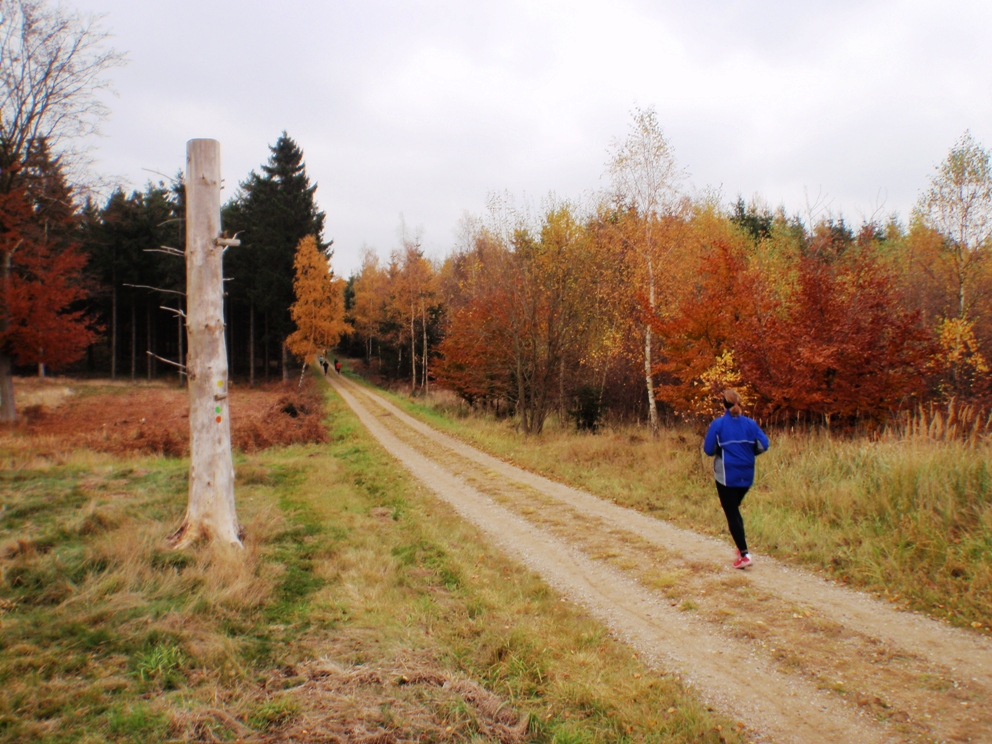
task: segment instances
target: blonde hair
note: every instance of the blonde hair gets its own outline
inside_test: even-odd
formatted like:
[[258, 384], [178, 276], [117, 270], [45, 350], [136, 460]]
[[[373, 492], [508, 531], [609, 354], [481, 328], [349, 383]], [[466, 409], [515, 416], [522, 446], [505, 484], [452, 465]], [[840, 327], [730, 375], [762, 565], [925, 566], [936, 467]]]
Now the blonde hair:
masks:
[[736, 417], [742, 415], [742, 400], [740, 395], [733, 389], [728, 389], [723, 390], [723, 397], [726, 402], [732, 404], [729, 410], [732, 416]]

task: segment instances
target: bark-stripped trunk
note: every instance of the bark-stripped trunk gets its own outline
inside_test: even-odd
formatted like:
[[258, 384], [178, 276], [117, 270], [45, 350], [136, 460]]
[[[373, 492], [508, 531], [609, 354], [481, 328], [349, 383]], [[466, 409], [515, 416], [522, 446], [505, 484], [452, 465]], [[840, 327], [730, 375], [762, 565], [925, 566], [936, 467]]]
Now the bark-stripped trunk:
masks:
[[222, 262], [223, 248], [217, 242], [220, 232], [220, 144], [213, 140], [191, 140], [187, 145], [187, 254], [187, 303], [189, 343], [186, 373], [189, 381], [190, 461], [188, 506], [184, 522], [172, 537], [175, 546], [185, 546], [202, 538], [239, 546], [241, 529], [236, 516], [228, 396], [228, 367], [224, 335]]
[[[235, 364], [235, 360], [233, 348], [233, 331], [232, 314], [231, 309], [225, 299], [224, 306], [225, 340], [227, 357], [229, 361], [229, 377], [233, 378], [235, 373], [234, 368]], [[225, 292], [224, 297], [227, 297]]]
[[[652, 340], [652, 330], [650, 324], [646, 324], [645, 331], [645, 350], [644, 354], [645, 366], [645, 375], [648, 400], [649, 422], [653, 438], [659, 437], [659, 426], [653, 381]], [[649, 300], [650, 310], [654, 310], [656, 300], [653, 266], [650, 256], [647, 260], [649, 287]]]
[[131, 381], [134, 382], [136, 378], [137, 359], [136, 354], [137, 337], [136, 334], [136, 308], [132, 297], [131, 308]]
[[[0, 350], [0, 422], [13, 423], [16, 419], [16, 410], [12, 377], [13, 365], [11, 356]], [[7, 299], [10, 295], [10, 279], [12, 268], [12, 251], [4, 251], [2, 270], [2, 297], [0, 297], [0, 333], [6, 333], [9, 322], [7, 312]]]
[[147, 381], [151, 381], [153, 373], [153, 359], [152, 355], [153, 351], [151, 311], [150, 299], [146, 299], [146, 348], [148, 353], [146, 353], [146, 377]]
[[255, 383], [256, 356], [255, 347], [255, 306], [253, 301], [250, 301], [249, 310], [249, 351], [250, 365], [249, 381], [250, 387], [254, 387]]
[[112, 297], [111, 320], [111, 374], [112, 380], [116, 380], [117, 372], [118, 331], [117, 324], [117, 291], [116, 274], [114, 273], [112, 280]]
[[184, 384], [186, 376], [184, 370], [184, 334], [185, 330], [184, 325], [184, 319], [182, 311], [182, 300], [177, 298], [177, 333], [178, 355], [177, 360], [179, 365], [178, 370], [180, 385]]

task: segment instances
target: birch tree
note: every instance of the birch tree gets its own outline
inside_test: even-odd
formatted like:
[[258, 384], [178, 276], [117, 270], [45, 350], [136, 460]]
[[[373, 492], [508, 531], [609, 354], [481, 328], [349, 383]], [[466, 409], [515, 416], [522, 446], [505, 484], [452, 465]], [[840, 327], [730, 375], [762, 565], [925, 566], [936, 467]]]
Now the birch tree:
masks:
[[[626, 139], [614, 142], [608, 166], [615, 194], [620, 202], [635, 209], [642, 222], [639, 250], [645, 273], [646, 297], [650, 312], [654, 314], [658, 299], [658, 273], [662, 270], [666, 251], [660, 239], [660, 220], [675, 213], [679, 203], [679, 184], [686, 177], [676, 162], [673, 151], [659, 124], [654, 109], [637, 109], [633, 111], [631, 128]], [[643, 324], [644, 340], [644, 374], [648, 401], [649, 421], [653, 436], [658, 436], [658, 418], [653, 379], [653, 337], [650, 322]]]
[[958, 318], [965, 319], [974, 300], [970, 295], [971, 284], [980, 264], [987, 257], [989, 241], [992, 237], [992, 168], [989, 151], [983, 148], [967, 130], [950, 151], [946, 159], [937, 167], [929, 188], [921, 197], [917, 206], [917, 212], [926, 226], [941, 234], [946, 242], [946, 254], [949, 258], [957, 286]]

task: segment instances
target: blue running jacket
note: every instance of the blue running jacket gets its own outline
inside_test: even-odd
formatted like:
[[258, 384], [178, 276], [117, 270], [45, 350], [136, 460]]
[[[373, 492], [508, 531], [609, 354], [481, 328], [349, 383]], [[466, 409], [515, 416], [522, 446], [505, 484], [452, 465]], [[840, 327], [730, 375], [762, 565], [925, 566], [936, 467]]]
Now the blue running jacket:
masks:
[[770, 441], [755, 421], [742, 415], [735, 417], [728, 412], [713, 421], [708, 430], [702, 447], [706, 455], [714, 457], [714, 474], [717, 482], [728, 487], [749, 487], [753, 484], [756, 456], [766, 451]]

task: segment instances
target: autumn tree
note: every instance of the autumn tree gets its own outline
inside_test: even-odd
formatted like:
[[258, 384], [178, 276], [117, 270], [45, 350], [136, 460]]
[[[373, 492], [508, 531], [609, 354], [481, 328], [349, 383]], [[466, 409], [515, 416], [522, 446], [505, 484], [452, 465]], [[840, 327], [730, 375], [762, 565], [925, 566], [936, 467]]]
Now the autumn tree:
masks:
[[[28, 251], [45, 243], [24, 238], [19, 203], [29, 197], [32, 155], [43, 149], [55, 154], [49, 160], [66, 165], [74, 153], [72, 143], [93, 132], [107, 111], [97, 94], [108, 86], [107, 71], [123, 62], [123, 55], [106, 46], [108, 35], [92, 18], [86, 18], [40, 0], [0, 0], [0, 194], [9, 213], [0, 230], [0, 335], [9, 334], [13, 320], [10, 291], [17, 283], [17, 262], [25, 259]], [[0, 349], [0, 421], [13, 421], [16, 415], [12, 379], [13, 349], [8, 343]], [[26, 257], [36, 267], [45, 261]]]
[[582, 359], [590, 304], [595, 294], [595, 268], [587, 261], [587, 233], [569, 205], [553, 204], [548, 207], [537, 234], [523, 225], [511, 207], [498, 198], [491, 203], [491, 223], [478, 234], [475, 245], [476, 269], [468, 300], [453, 316], [443, 345], [444, 357], [438, 374], [467, 400], [490, 397], [501, 388], [512, 399], [524, 433], [539, 434], [556, 401], [562, 401], [565, 385]]
[[306, 363], [312, 363], [321, 352], [336, 345], [343, 334], [350, 330], [344, 319], [343, 280], [334, 276], [327, 257], [318, 249], [317, 239], [313, 236], [306, 236], [299, 242], [294, 263], [295, 276], [293, 285], [296, 299], [289, 310], [296, 328], [285, 341], [289, 351]]
[[587, 221], [589, 257], [584, 262], [597, 278], [588, 321], [590, 338], [582, 363], [588, 375], [583, 384], [596, 390], [596, 405], [600, 408], [609, 407], [615, 415], [635, 415], [643, 419], [646, 412], [644, 391], [643, 295], [638, 289], [642, 271], [643, 258], [638, 245], [643, 226], [636, 210], [613, 203], [602, 203]]
[[957, 312], [959, 318], [965, 318], [973, 301], [970, 290], [973, 278], [981, 263], [986, 262], [992, 235], [992, 165], [989, 152], [973, 139], [972, 135], [967, 131], [952, 148], [931, 179], [929, 190], [921, 196], [917, 206], [917, 213], [925, 225], [944, 237], [946, 255], [951, 265], [956, 285], [958, 305]]
[[386, 276], [380, 264], [380, 260], [373, 248], [363, 247], [360, 271], [351, 277], [351, 305], [348, 311], [348, 320], [358, 340], [362, 345], [367, 364], [371, 364], [374, 343], [379, 341], [380, 329], [386, 314], [385, 303], [387, 295]]
[[[76, 361], [96, 338], [96, 324], [77, 304], [89, 294], [82, 281], [86, 258], [75, 243], [60, 245], [54, 237], [58, 226], [48, 225], [52, 238], [47, 237], [45, 227], [37, 224], [37, 214], [22, 188], [15, 186], [10, 192], [0, 194], [0, 249], [4, 258], [2, 293], [2, 324], [0, 328], [0, 353], [18, 364], [38, 365], [40, 373], [47, 366], [56, 369]], [[14, 416], [12, 389], [10, 397], [3, 400], [10, 403], [9, 420]]]
[[[648, 317], [656, 311], [658, 298], [658, 284], [660, 275], [665, 269], [664, 260], [672, 242], [662, 240], [661, 219], [674, 215], [679, 205], [678, 186], [685, 176], [678, 166], [671, 146], [664, 134], [653, 109], [635, 109], [631, 128], [626, 139], [613, 143], [609, 168], [615, 192], [620, 202], [634, 208], [642, 222], [639, 246], [644, 272], [643, 284], [645, 291]], [[648, 403], [649, 421], [653, 435], [657, 437], [659, 424], [654, 387], [653, 330], [647, 317], [643, 323], [644, 345], [643, 364]]]
[[[734, 350], [743, 374], [756, 393], [758, 414], [774, 419], [801, 419], [814, 422], [884, 420], [888, 414], [920, 401], [926, 390], [926, 365], [933, 352], [930, 335], [921, 324], [919, 314], [899, 308], [892, 279], [869, 251], [852, 249], [843, 257], [811, 251], [801, 258], [793, 294], [783, 302], [770, 300], [763, 314], [753, 312], [743, 318]], [[757, 295], [752, 285], [748, 294]]]
[[420, 357], [421, 387], [426, 393], [428, 385], [429, 346], [428, 341], [428, 307], [432, 304], [434, 276], [433, 268], [424, 255], [419, 236], [410, 236], [403, 234], [402, 248], [395, 259], [399, 269], [391, 296], [394, 304], [393, 311], [396, 316], [403, 318], [403, 335], [409, 344], [411, 385], [411, 391], [415, 391], [418, 383], [418, 359], [417, 348], [419, 340], [422, 353]]
[[665, 318], [653, 316], [652, 326], [665, 345], [665, 357], [654, 367], [660, 382], [657, 389], [658, 399], [665, 402], [681, 415], [709, 415], [717, 412], [714, 407], [717, 396], [725, 387], [734, 387], [744, 395], [745, 389], [734, 356], [735, 345], [739, 342], [739, 327], [743, 310], [746, 285], [742, 280], [747, 268], [747, 257], [739, 242], [730, 234], [713, 236], [695, 264], [696, 276], [671, 313]]
[[[323, 237], [325, 214], [317, 208], [315, 197], [317, 186], [309, 181], [301, 147], [284, 131], [270, 149], [270, 158], [258, 174], [253, 171], [241, 185], [233, 201], [224, 208], [224, 223], [227, 230], [241, 233], [242, 248], [230, 258], [231, 281], [228, 289], [232, 303], [247, 310], [249, 329], [249, 374], [252, 385], [255, 378], [257, 326], [257, 315], [261, 314], [263, 353], [266, 380], [269, 373], [270, 353], [275, 349], [285, 349], [284, 339], [291, 331], [290, 307], [294, 300], [294, 262], [298, 244], [305, 236], [314, 236], [320, 251], [328, 247]], [[283, 358], [283, 379], [288, 372]]]

